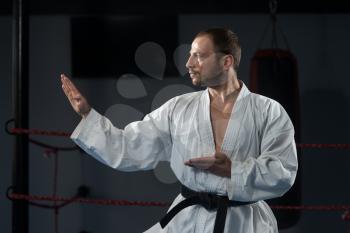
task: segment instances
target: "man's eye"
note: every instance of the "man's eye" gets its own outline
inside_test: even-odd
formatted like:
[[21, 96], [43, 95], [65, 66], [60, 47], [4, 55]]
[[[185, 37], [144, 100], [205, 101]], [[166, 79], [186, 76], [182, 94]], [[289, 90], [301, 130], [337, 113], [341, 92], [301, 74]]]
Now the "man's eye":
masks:
[[203, 55], [201, 54], [196, 54], [195, 57], [199, 59], [202, 59], [203, 57]]
[[198, 53], [192, 53], [194, 54], [189, 54], [190, 58], [192, 55], [193, 58], [199, 60], [203, 60], [204, 58], [204, 56], [202, 54]]

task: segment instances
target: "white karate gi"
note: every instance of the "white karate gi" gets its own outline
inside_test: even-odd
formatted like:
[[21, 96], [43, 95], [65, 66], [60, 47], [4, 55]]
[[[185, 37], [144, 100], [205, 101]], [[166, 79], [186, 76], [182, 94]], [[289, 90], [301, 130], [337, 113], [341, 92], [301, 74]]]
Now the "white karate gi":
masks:
[[[159, 161], [170, 161], [171, 167], [180, 182], [194, 191], [214, 192], [220, 195], [227, 195], [231, 200], [242, 201], [257, 201], [256, 203], [244, 206], [228, 208], [225, 229], [225, 233], [267, 233], [278, 232], [276, 220], [270, 208], [263, 200], [281, 196], [291, 187], [295, 180], [297, 169], [297, 157], [293, 126], [286, 112], [278, 102], [263, 96], [251, 93], [243, 83], [241, 90], [233, 108], [221, 149], [232, 161], [231, 178], [220, 177], [208, 172], [184, 165], [185, 161], [191, 158], [212, 155], [216, 152], [210, 118], [210, 101], [208, 89], [202, 91], [186, 94], [173, 98], [156, 110], [150, 113], [141, 121], [131, 123], [122, 130], [113, 126], [109, 120], [92, 109], [86, 118], [81, 121], [71, 136], [75, 143], [99, 161], [118, 170], [127, 171], [153, 169]], [[154, 225], [147, 233], [212, 233], [215, 219], [216, 211], [208, 211], [203, 207], [197, 205], [185, 208], [174, 217], [163, 230], [159, 224]], [[180, 193], [172, 204], [171, 208], [184, 199]]]

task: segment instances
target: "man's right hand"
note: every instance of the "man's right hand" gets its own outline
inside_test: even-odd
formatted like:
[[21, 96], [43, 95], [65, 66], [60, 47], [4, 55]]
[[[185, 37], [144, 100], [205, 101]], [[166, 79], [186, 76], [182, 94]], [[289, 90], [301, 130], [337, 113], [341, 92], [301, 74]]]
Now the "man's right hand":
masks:
[[70, 102], [73, 108], [78, 114], [84, 118], [87, 116], [91, 109], [91, 108], [84, 96], [82, 96], [82, 95], [69, 78], [63, 74], [61, 74], [62, 89]]

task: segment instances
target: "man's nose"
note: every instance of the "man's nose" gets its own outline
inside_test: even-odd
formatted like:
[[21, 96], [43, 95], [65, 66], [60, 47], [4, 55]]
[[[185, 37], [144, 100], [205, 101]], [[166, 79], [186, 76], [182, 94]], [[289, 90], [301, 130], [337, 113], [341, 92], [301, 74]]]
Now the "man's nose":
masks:
[[192, 56], [191, 55], [188, 59], [187, 63], [186, 64], [186, 68], [189, 69], [194, 67], [194, 61]]

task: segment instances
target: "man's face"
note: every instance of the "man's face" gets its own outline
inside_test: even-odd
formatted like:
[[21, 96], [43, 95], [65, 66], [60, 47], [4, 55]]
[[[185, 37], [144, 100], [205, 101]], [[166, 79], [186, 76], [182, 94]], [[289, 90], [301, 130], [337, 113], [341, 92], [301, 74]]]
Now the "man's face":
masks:
[[222, 84], [226, 79], [224, 74], [224, 70], [217, 53], [215, 52], [213, 43], [210, 37], [206, 36], [201, 36], [196, 38], [195, 38], [192, 44], [190, 54], [186, 66], [188, 68], [190, 76], [192, 80], [193, 85], [199, 86], [197, 85], [206, 86], [216, 86]]

